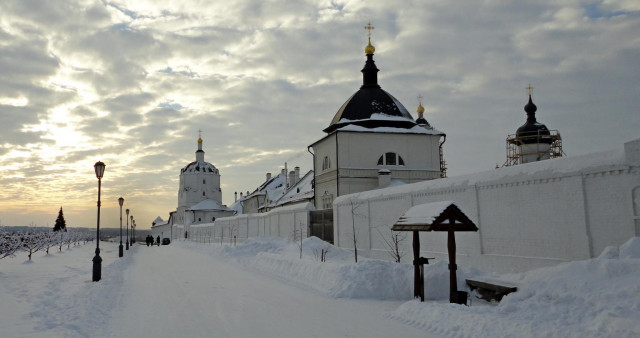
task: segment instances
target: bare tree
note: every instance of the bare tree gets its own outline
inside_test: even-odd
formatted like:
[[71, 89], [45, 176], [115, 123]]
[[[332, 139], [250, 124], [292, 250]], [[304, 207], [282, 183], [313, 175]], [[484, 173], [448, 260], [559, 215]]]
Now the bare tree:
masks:
[[351, 197], [349, 200], [350, 209], [352, 222], [352, 235], [354, 251], [355, 262], [357, 263], [358, 258], [357, 249], [357, 243], [358, 239], [357, 232], [355, 225], [355, 221], [356, 217], [358, 217], [363, 216], [357, 212], [357, 209], [361, 207], [362, 205], [356, 201], [355, 197]]
[[[300, 260], [302, 257], [302, 244], [304, 237], [303, 227], [303, 223], [301, 220], [297, 228], [294, 224], [294, 228], [292, 232], [293, 241], [296, 243], [299, 248], [299, 252]], [[299, 242], [298, 240], [299, 237]]]
[[32, 254], [40, 250], [44, 247], [47, 240], [47, 237], [45, 233], [39, 233], [34, 232], [30, 233], [26, 233], [21, 236], [22, 247], [28, 254], [29, 261], [31, 262]]
[[17, 234], [11, 234], [4, 232], [0, 232], [0, 259], [7, 257], [11, 257], [15, 255], [15, 252], [21, 248], [22, 244], [20, 238]]
[[322, 262], [326, 262], [326, 256], [330, 249], [330, 246], [327, 244], [325, 247], [320, 249], [320, 251], [317, 250], [319, 249], [314, 249], [314, 256], [317, 262], [318, 259], [319, 260]]
[[387, 253], [389, 253], [394, 260], [396, 262], [400, 263], [402, 258], [406, 253], [402, 244], [407, 238], [407, 232], [403, 232], [393, 231], [389, 228], [385, 227], [388, 231], [386, 234], [381, 231], [380, 228], [376, 228], [377, 231], [385, 244]]

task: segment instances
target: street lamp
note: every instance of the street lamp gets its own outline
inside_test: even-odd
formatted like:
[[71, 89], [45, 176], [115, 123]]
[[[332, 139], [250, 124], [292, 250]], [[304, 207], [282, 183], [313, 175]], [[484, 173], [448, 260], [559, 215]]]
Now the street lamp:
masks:
[[92, 281], [96, 282], [101, 280], [101, 265], [102, 259], [99, 254], [100, 254], [99, 244], [100, 238], [100, 212], [101, 202], [100, 198], [101, 190], [101, 180], [103, 176], [105, 169], [105, 165], [102, 161], [97, 161], [94, 166], [95, 172], [99, 182], [98, 189], [97, 214], [97, 241], [96, 246], [95, 255], [93, 259], [93, 272]]
[[[131, 230], [133, 234], [134, 219], [133, 215], [130, 216], [131, 222]], [[128, 237], [128, 240], [131, 246], [134, 243], [132, 242], [130, 237]]]
[[129, 214], [130, 210], [128, 209], [126, 209], [126, 213], [127, 229], [126, 249], [127, 250], [129, 250]]
[[135, 233], [136, 223], [134, 219], [133, 227], [133, 231], [132, 240], [134, 244], [136, 242], [135, 237]]
[[119, 253], [119, 257], [123, 257], [123, 253], [122, 236], [122, 207], [124, 202], [124, 198], [122, 197], [121, 196], [118, 200], [120, 208], [120, 238]]

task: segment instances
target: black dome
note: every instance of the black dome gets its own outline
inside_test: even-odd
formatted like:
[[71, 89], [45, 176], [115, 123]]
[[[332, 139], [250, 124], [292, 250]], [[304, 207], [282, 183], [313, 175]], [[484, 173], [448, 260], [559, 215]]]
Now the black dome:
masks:
[[518, 144], [552, 143], [549, 130], [544, 124], [537, 122], [535, 115], [537, 109], [536, 105], [532, 101], [531, 96], [529, 96], [529, 102], [525, 105], [524, 109], [527, 114], [527, 119], [526, 123], [519, 127], [516, 132], [516, 136], [518, 139]]
[[389, 93], [380, 88], [377, 82], [377, 69], [373, 60], [372, 54], [368, 54], [366, 64], [362, 70], [363, 76], [363, 84], [360, 89], [347, 100], [341, 107], [332, 119], [331, 123], [324, 131], [328, 133], [347, 125], [355, 125], [367, 128], [386, 127], [403, 128], [407, 129], [417, 126], [411, 115], [403, 105]]

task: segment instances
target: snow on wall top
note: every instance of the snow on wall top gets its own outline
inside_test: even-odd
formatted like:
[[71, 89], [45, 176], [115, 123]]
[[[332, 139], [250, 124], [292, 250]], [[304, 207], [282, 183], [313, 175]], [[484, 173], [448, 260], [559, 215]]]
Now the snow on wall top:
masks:
[[600, 171], [605, 169], [639, 164], [628, 163], [623, 148], [606, 151], [570, 157], [565, 157], [500, 168], [477, 173], [419, 182], [407, 185], [367, 191], [349, 195], [342, 195], [333, 202], [337, 204], [355, 197], [364, 199], [386, 195], [406, 194], [427, 189], [438, 189], [500, 182], [504, 183], [556, 176], [568, 176]]

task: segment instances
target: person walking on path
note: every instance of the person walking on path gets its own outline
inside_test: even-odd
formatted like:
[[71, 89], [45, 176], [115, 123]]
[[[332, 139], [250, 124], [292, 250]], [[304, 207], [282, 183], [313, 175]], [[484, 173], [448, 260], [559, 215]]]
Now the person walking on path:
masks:
[[158, 235], [156, 239], [156, 242], [159, 247], [160, 245], [160, 236]]

